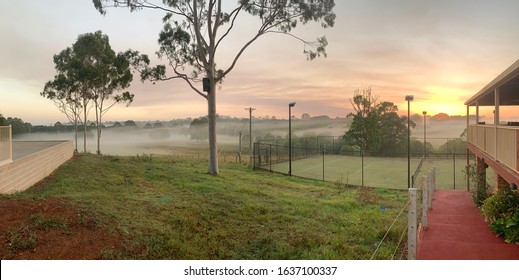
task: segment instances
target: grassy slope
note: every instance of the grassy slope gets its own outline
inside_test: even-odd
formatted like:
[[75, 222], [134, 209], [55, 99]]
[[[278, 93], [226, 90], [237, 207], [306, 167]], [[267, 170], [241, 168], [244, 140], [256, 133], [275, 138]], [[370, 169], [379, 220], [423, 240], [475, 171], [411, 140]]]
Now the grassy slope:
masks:
[[[393, 220], [405, 203], [407, 193], [387, 190], [365, 190], [350, 189], [334, 184], [302, 180], [264, 172], [253, 172], [245, 166], [234, 164], [221, 164], [221, 176], [214, 177], [205, 173], [206, 166], [205, 162], [153, 157], [99, 157], [91, 155], [81, 155], [62, 166], [52, 177], [40, 186], [15, 195], [22, 198], [55, 197], [69, 197], [81, 207], [88, 209], [106, 228], [122, 232], [127, 238], [128, 242], [122, 250], [105, 254], [108, 258], [173, 259], [365, 259], [370, 258], [378, 243]], [[388, 240], [376, 258], [388, 258], [392, 254], [404, 225], [402, 217], [396, 229], [390, 232]], [[380, 205], [385, 206], [385, 211], [381, 210]]]

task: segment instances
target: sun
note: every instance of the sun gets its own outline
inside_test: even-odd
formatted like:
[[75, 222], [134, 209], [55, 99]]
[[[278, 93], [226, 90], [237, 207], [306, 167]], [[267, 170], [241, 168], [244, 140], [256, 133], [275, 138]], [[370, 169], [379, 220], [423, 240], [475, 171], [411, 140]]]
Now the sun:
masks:
[[414, 113], [422, 114], [423, 111], [426, 111], [428, 115], [435, 115], [441, 113], [445, 113], [451, 116], [456, 115], [466, 115], [466, 107], [463, 102], [472, 94], [465, 89], [444, 87], [440, 86], [431, 86], [424, 89], [428, 93], [423, 99], [416, 95], [410, 110]]

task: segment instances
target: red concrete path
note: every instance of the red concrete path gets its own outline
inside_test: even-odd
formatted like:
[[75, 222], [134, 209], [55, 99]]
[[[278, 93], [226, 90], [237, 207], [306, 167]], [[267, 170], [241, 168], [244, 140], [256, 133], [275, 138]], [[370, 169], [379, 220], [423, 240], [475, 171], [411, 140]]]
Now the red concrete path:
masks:
[[515, 244], [506, 244], [503, 239], [495, 236], [485, 221], [479, 210], [472, 201], [470, 192], [464, 191], [442, 190], [436, 190], [432, 205], [432, 209], [428, 213], [429, 228], [422, 231], [418, 246], [417, 259], [430, 260], [519, 260], [519, 245]]

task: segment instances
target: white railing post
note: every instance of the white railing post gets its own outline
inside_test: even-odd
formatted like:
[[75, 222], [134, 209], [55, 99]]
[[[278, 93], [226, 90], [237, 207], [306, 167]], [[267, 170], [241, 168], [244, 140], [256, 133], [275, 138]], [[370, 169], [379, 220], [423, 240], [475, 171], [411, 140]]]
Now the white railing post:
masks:
[[3, 149], [2, 145], [3, 147], [2, 132], [2, 127], [0, 127], [0, 162], [3, 161]]
[[429, 200], [429, 189], [430, 185], [429, 180], [429, 176], [425, 175], [423, 175], [423, 180], [424, 184], [422, 188], [422, 193], [423, 197], [422, 202], [422, 227], [425, 229], [429, 228], [428, 227], [428, 219], [427, 215]]
[[2, 165], [7, 164], [12, 162], [12, 126], [10, 125], [8, 126], [4, 126], [0, 127], [0, 162]]
[[431, 209], [432, 207], [432, 196], [433, 182], [432, 169], [428, 172], [427, 179], [427, 189], [426, 191], [428, 195], [427, 194], [427, 199], [426, 204], [428, 209]]
[[417, 203], [417, 195], [416, 197], [417, 189], [415, 188], [410, 188], [408, 191], [409, 195], [409, 199], [408, 220], [408, 260], [416, 260], [417, 242]]
[[12, 157], [13, 159], [12, 152], [12, 125], [9, 125], [9, 161], [12, 162]]
[[436, 177], [437, 169], [438, 168], [434, 167], [432, 169], [432, 182], [431, 191], [431, 195], [430, 199], [433, 200], [434, 198], [434, 192], [436, 189]]

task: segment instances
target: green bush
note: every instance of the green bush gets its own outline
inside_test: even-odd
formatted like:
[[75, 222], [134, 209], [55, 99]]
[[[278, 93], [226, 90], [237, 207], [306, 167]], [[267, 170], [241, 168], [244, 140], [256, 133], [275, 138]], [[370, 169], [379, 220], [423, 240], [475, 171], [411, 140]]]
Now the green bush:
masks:
[[359, 152], [359, 148], [355, 146], [346, 144], [343, 144], [340, 150], [340, 154], [343, 155], [350, 155], [356, 153], [354, 152]]
[[473, 202], [479, 207], [481, 207], [484, 201], [491, 196], [491, 186], [487, 183], [484, 175], [481, 175], [476, 172], [476, 164], [471, 164], [465, 172], [471, 181], [473, 185], [471, 192]]
[[490, 222], [490, 226], [493, 232], [499, 236], [503, 236], [505, 238], [505, 242], [510, 243], [519, 243], [519, 192], [508, 190], [493, 195], [484, 201], [482, 209], [486, 219]]

